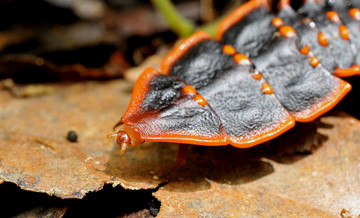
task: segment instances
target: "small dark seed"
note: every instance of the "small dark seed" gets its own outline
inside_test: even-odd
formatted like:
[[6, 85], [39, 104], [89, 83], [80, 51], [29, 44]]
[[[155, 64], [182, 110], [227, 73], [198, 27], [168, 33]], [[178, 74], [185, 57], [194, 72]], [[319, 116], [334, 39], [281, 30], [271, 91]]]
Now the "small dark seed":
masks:
[[67, 136], [67, 140], [71, 142], [77, 142], [77, 139], [78, 137], [76, 132], [71, 130], [71, 131], [68, 132]]

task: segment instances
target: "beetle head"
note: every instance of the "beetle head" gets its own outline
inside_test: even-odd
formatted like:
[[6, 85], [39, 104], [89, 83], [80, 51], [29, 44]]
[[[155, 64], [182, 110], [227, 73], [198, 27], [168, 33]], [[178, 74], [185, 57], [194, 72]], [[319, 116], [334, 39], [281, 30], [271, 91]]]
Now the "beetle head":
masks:
[[123, 130], [121, 130], [116, 133], [110, 134], [107, 136], [109, 140], [113, 140], [115, 139], [117, 144], [120, 146], [120, 153], [123, 154], [128, 146], [131, 146], [136, 147], [140, 144], [144, 142], [144, 140], [142, 140], [137, 129], [132, 127], [132, 126], [124, 124], [123, 126]]

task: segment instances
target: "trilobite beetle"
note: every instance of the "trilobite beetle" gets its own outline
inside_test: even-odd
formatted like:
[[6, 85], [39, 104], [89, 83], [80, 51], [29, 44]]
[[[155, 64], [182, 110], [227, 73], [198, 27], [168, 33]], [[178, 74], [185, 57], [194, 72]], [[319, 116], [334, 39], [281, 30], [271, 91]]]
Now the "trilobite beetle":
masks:
[[[183, 41], [164, 59], [160, 71], [149, 67], [142, 73], [136, 82], [128, 109], [117, 126], [122, 125], [122, 130], [110, 136], [120, 145], [122, 154], [128, 146], [136, 146], [144, 142], [166, 142], [210, 146], [231, 145], [240, 148], [247, 148], [270, 140], [282, 134], [294, 126], [296, 122], [310, 122], [331, 109], [350, 91], [351, 85], [340, 78], [360, 74], [360, 23], [359, 14], [360, 0], [345, 1], [340, 0], [322, 1], [307, 0], [296, 12], [286, 0], [281, 0], [276, 15], [271, 10], [267, 0], [252, 0], [239, 7], [219, 24], [216, 41], [204, 32], [198, 32]], [[184, 162], [185, 151], [181, 148], [175, 167]]]

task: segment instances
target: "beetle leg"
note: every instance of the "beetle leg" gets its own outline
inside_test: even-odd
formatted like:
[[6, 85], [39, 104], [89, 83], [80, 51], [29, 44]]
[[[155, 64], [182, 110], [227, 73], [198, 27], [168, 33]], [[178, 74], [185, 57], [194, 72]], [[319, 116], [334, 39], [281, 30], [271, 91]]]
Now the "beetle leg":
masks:
[[172, 171], [177, 169], [186, 163], [186, 161], [188, 150], [188, 145], [186, 144], [179, 144], [179, 147], [176, 161], [166, 170], [165, 174], [167, 174]]

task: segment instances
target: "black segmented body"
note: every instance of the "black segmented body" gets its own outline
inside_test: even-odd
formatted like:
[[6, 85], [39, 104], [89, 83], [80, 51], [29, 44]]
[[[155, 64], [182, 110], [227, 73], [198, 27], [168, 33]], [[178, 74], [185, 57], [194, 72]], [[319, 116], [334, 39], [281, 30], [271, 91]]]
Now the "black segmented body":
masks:
[[209, 85], [213, 80], [219, 76], [219, 74], [223, 74], [223, 70], [226, 69], [232, 68], [237, 65], [233, 60], [232, 56], [224, 54], [222, 51], [222, 45], [217, 42], [213, 40], [206, 40], [208, 41], [201, 42], [192, 49], [186, 53], [187, 58], [183, 58], [178, 60], [173, 66], [171, 70], [170, 74], [179, 78], [186, 82], [191, 80], [191, 85], [196, 89], [200, 89]]
[[[254, 80], [251, 75], [252, 65], [239, 65], [235, 63], [232, 56], [222, 52], [222, 45], [216, 41], [210, 40], [204, 40], [189, 50], [186, 56], [175, 63], [172, 68], [169, 74], [177, 77], [191, 85], [206, 99], [219, 117], [228, 135], [232, 137], [241, 136], [245, 137], [248, 134], [252, 134], [260, 128], [265, 129], [270, 127], [276, 124], [278, 120], [284, 119], [288, 114], [286, 111], [273, 95], [264, 95], [261, 86], [264, 81], [260, 80]], [[267, 109], [272, 108], [272, 110]]]
[[330, 75], [328, 71], [321, 67], [312, 67], [309, 63], [309, 58], [301, 54], [296, 46], [294, 37], [287, 39], [278, 39], [273, 41], [266, 51], [262, 51], [262, 55], [252, 59], [258, 70], [263, 74], [265, 78], [273, 88], [279, 101], [290, 113], [294, 113], [305, 110], [311, 105], [320, 101], [323, 97], [331, 94], [338, 84], [340, 79]]
[[[271, 43], [272, 37], [274, 33], [277, 29], [273, 25], [269, 25], [275, 16], [265, 7], [260, 7], [260, 8], [250, 13], [244, 18], [242, 22], [229, 28], [229, 30], [222, 36], [221, 43], [226, 44], [232, 45], [239, 53], [246, 54], [251, 58], [256, 57], [260, 55], [260, 50], [264, 50]], [[256, 25], [248, 25], [254, 23], [256, 20]]]
[[[158, 141], [186, 143], [204, 145], [221, 145], [230, 144], [237, 147], [249, 147], [271, 139], [291, 128], [296, 121], [309, 122], [332, 108], [351, 88], [350, 84], [333, 75], [340, 75], [349, 68], [352, 74], [360, 74], [360, 68], [356, 68], [360, 58], [360, 9], [358, 17], [349, 14], [349, 9], [360, 6], [360, 1], [325, 1], [318, 3], [308, 0], [297, 12], [285, 4], [276, 15], [271, 12], [265, 0], [253, 0], [237, 10], [219, 26], [219, 41], [213, 40], [204, 33], [197, 33], [187, 39], [180, 45], [164, 60], [162, 73], [150, 68], [141, 75], [136, 84], [133, 97], [128, 110], [122, 118], [123, 123], [137, 132], [143, 141]], [[333, 19], [329, 16], [339, 16], [340, 19]]]

